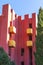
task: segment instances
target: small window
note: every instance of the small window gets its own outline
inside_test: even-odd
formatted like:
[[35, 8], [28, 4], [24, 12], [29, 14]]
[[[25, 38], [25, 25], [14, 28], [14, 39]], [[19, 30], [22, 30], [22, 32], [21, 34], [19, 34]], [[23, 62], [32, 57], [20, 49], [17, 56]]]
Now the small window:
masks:
[[34, 36], [37, 37], [37, 35]]
[[29, 28], [32, 28], [32, 24], [29, 24]]
[[9, 56], [11, 56], [11, 48], [9, 46]]
[[21, 56], [25, 55], [24, 54], [24, 48], [21, 48]]
[[24, 65], [24, 61], [23, 62], [22, 60], [21, 65]]
[[32, 40], [32, 35], [29, 35], [29, 40]]

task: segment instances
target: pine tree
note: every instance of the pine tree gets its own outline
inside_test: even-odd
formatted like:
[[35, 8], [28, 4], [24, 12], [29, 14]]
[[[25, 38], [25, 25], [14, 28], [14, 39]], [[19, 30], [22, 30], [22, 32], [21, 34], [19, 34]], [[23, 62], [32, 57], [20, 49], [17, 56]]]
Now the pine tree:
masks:
[[37, 31], [36, 44], [36, 52], [35, 56], [36, 60], [36, 65], [43, 65], [43, 9], [40, 7], [38, 15], [38, 24]]
[[14, 65], [16, 64], [12, 61], [10, 59], [7, 54], [1, 46], [0, 48], [0, 65]]

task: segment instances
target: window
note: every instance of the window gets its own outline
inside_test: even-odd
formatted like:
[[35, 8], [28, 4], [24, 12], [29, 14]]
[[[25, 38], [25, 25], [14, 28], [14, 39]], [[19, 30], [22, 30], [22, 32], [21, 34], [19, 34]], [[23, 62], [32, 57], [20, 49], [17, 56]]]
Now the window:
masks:
[[24, 65], [24, 61], [23, 62], [22, 60], [21, 65]]
[[32, 47], [29, 48], [29, 53], [30, 61], [30, 65], [32, 65]]
[[29, 40], [32, 40], [32, 35], [29, 35]]
[[21, 56], [25, 55], [24, 54], [24, 48], [21, 48]]
[[29, 27], [30, 28], [32, 28], [32, 24], [30, 22]]
[[37, 37], [37, 35], [34, 36]]
[[11, 48], [9, 46], [9, 56], [11, 56]]

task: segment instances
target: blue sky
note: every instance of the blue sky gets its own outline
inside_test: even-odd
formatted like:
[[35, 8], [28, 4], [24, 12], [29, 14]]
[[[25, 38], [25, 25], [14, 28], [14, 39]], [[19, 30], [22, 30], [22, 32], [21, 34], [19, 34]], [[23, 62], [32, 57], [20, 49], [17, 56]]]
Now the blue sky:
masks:
[[14, 8], [15, 13], [19, 15], [23, 15], [22, 16], [25, 14], [30, 14], [34, 13], [34, 12], [38, 14], [38, 11], [41, 6], [43, 9], [43, 0], [0, 0], [0, 15], [2, 12], [2, 5], [5, 4], [10, 4], [12, 8], [13, 10]]

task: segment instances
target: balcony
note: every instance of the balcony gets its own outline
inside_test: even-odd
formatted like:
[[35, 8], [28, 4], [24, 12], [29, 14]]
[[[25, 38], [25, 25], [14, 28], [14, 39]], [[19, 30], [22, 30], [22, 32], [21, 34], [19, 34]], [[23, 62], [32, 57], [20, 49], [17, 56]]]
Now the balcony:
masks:
[[11, 47], [16, 47], [16, 44], [14, 40], [9, 40], [8, 42], [8, 46]]
[[33, 41], [27, 41], [27, 46], [29, 47], [33, 45], [32, 42]]
[[12, 34], [16, 33], [16, 28], [14, 26], [10, 26], [9, 29], [9, 33], [13, 33]]
[[32, 34], [32, 28], [27, 28], [27, 34]]

